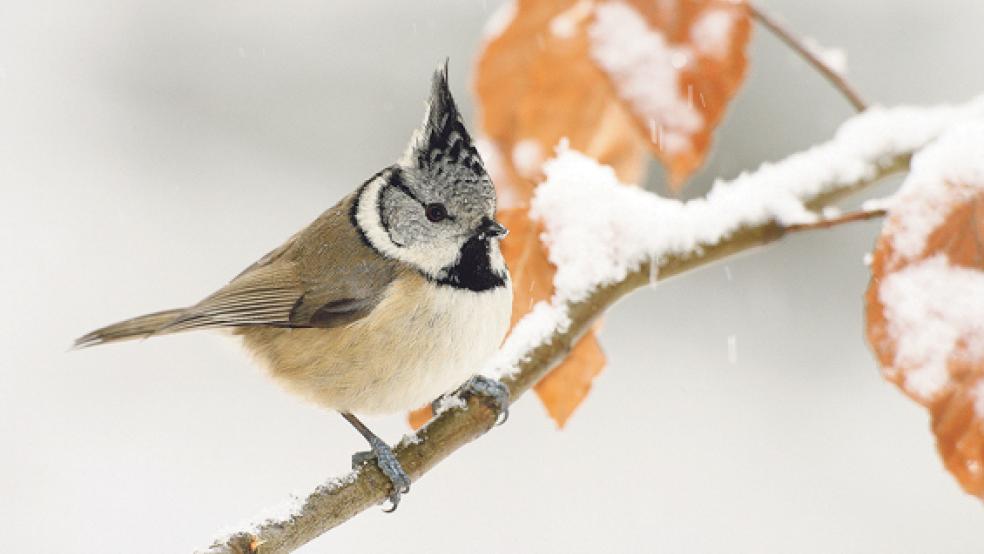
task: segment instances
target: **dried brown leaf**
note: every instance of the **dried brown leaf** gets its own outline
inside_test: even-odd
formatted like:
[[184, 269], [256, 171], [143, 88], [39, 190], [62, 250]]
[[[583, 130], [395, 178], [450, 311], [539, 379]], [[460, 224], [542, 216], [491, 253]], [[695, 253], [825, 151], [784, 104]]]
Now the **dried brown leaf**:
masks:
[[534, 388], [550, 416], [559, 428], [563, 427], [576, 409], [589, 393], [593, 379], [604, 369], [605, 357], [594, 331], [582, 337], [573, 347], [568, 357], [557, 367], [536, 384]]
[[514, 208], [499, 211], [497, 219], [511, 231], [501, 244], [502, 252], [508, 266], [513, 284], [513, 297], [512, 326], [523, 316], [529, 312], [536, 302], [548, 299], [552, 292], [552, 286], [555, 269], [547, 259], [545, 248], [540, 239], [543, 225], [530, 219], [527, 210], [522, 208]]
[[[720, 0], [669, 0], [658, 2], [643, 0], [628, 0], [629, 4], [646, 20], [652, 33], [659, 35], [670, 52], [668, 57], [679, 70], [674, 83], [671, 75], [658, 70], [647, 72], [659, 78], [660, 85], [676, 86], [676, 90], [660, 90], [628, 102], [639, 130], [651, 139], [647, 142], [651, 151], [666, 167], [671, 185], [679, 191], [689, 176], [699, 168], [709, 152], [713, 131], [721, 121], [728, 105], [743, 82], [747, 67], [746, 48], [750, 38], [751, 23], [747, 7], [743, 1], [724, 2]], [[621, 96], [632, 96], [631, 89], [638, 86], [639, 74], [646, 70], [638, 67], [632, 76], [608, 72]], [[666, 53], [652, 51], [649, 56], [641, 56], [639, 65], [664, 60]], [[688, 117], [680, 112], [690, 108], [699, 116], [696, 126], [687, 125]], [[646, 98], [675, 93], [675, 101], [646, 102]], [[620, 0], [613, 0], [605, 4], [618, 4]]]
[[[984, 192], [957, 185], [946, 185], [947, 199], [932, 198], [931, 202], [948, 207], [946, 219], [929, 234], [923, 253], [913, 257], [900, 255], [893, 246], [892, 235], [906, 223], [895, 216], [890, 216], [877, 243], [872, 266], [872, 279], [866, 294], [867, 337], [878, 358], [886, 378], [893, 382], [912, 398], [929, 409], [938, 449], [946, 467], [968, 493], [984, 498], [984, 353], [968, 347], [970, 343], [984, 341], [983, 324], [973, 329], [963, 329], [947, 359], [945, 381], [937, 386], [928, 388], [915, 379], [918, 369], [898, 356], [901, 344], [897, 330], [898, 322], [892, 319], [892, 306], [886, 304], [881, 291], [882, 285], [890, 276], [917, 264], [942, 255], [950, 266], [984, 273]], [[917, 194], [901, 200], [926, 204], [927, 199]]]
[[[625, 108], [615, 95], [603, 72], [590, 58], [588, 38], [585, 29], [594, 7], [578, 17], [578, 7], [586, 4], [572, 0], [549, 1], [520, 0], [516, 4], [516, 12], [510, 24], [497, 36], [488, 41], [478, 61], [475, 86], [481, 110], [481, 130], [497, 149], [506, 167], [502, 168], [508, 182], [496, 182], [499, 189], [508, 188], [507, 196], [520, 196], [519, 205], [526, 205], [539, 178], [541, 163], [548, 158], [562, 138], [567, 138], [572, 148], [586, 153], [614, 167], [624, 182], [635, 182], [641, 177], [644, 166], [644, 144]], [[570, 17], [572, 29], [568, 36], [551, 30], [551, 23], [565, 12]]]

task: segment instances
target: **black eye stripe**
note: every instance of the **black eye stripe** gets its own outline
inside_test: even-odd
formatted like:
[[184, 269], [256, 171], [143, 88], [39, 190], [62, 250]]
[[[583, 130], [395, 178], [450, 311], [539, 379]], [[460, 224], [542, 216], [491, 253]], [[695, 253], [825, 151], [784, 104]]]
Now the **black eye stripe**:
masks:
[[426, 205], [419, 199], [416, 196], [410, 188], [405, 183], [402, 177], [402, 175], [399, 169], [395, 169], [389, 174], [387, 184], [395, 188], [422, 206]]

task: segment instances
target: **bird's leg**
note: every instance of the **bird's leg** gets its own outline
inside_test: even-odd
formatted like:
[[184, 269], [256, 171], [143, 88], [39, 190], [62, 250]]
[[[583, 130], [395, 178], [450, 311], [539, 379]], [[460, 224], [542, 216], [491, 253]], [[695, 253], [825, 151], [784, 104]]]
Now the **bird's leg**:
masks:
[[473, 395], [477, 395], [484, 396], [492, 400], [496, 407], [499, 415], [497, 420], [496, 425], [500, 425], [506, 422], [509, 414], [510, 394], [508, 388], [500, 381], [479, 375], [475, 375], [468, 380], [462, 387], [458, 389], [457, 394], [464, 398]]
[[369, 443], [371, 450], [366, 452], [359, 452], [353, 455], [352, 460], [353, 470], [371, 460], [375, 460], [376, 465], [390, 481], [393, 489], [389, 497], [391, 508], [383, 510], [390, 513], [396, 509], [401, 499], [401, 495], [409, 492], [411, 481], [392, 450], [386, 443], [366, 427], [360, 420], [350, 413], [342, 412], [341, 414]]

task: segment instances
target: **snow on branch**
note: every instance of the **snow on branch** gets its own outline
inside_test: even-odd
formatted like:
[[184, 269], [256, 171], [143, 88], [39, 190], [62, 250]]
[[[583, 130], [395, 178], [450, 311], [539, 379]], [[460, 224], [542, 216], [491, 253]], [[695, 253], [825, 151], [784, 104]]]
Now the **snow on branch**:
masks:
[[596, 289], [621, 281], [644, 265], [651, 281], [664, 277], [671, 264], [686, 259], [704, 260], [710, 246], [734, 243], [737, 234], [770, 225], [778, 235], [789, 226], [817, 222], [817, 201], [872, 181], [907, 164], [909, 156], [939, 136], [945, 130], [967, 119], [984, 118], [984, 95], [963, 106], [873, 108], [845, 122], [830, 141], [792, 155], [776, 164], [765, 163], [756, 171], [729, 181], [718, 180], [706, 197], [685, 202], [665, 198], [634, 187], [620, 185], [613, 170], [561, 144], [555, 157], [544, 165], [545, 180], [536, 190], [531, 213], [543, 221], [550, 260], [557, 268], [554, 283], [556, 293], [549, 306], [542, 303], [517, 325], [492, 364], [502, 375], [514, 370], [517, 355], [547, 336], [569, 326], [569, 316], [561, 307], [586, 300]]
[[[846, 121], [831, 140], [727, 182], [718, 181], [706, 198], [682, 202], [618, 184], [613, 170], [563, 146], [545, 168], [546, 179], [538, 188], [533, 202], [534, 214], [543, 221], [551, 262], [557, 266], [554, 298], [537, 305], [516, 327], [485, 372], [501, 376], [515, 400], [565, 357], [571, 346], [614, 301], [637, 288], [781, 238], [787, 226], [817, 221], [816, 211], [848, 193], [907, 167], [911, 156], [951, 126], [970, 119], [984, 119], [983, 96], [962, 106], [951, 107], [871, 109]], [[281, 553], [293, 550], [388, 497], [389, 481], [371, 463], [342, 478], [329, 481], [279, 514], [264, 516], [216, 540], [204, 553]], [[454, 451], [490, 430], [497, 416], [494, 406], [475, 396], [460, 408], [447, 410], [394, 448], [400, 462], [414, 481]], [[409, 501], [403, 509], [414, 509]]]
[[580, 301], [596, 287], [623, 279], [625, 275], [651, 259], [670, 256], [696, 255], [702, 246], [717, 244], [743, 228], [774, 222], [783, 226], [814, 222], [818, 217], [806, 203], [846, 184], [868, 181], [902, 157], [917, 150], [954, 124], [971, 117], [984, 117], [984, 97], [962, 108], [915, 109], [911, 108], [879, 109], [875, 108], [846, 122], [833, 140], [792, 156], [777, 164], [765, 164], [757, 171], [727, 182], [718, 180], [706, 197], [685, 202], [664, 198], [633, 187], [619, 186], [613, 170], [561, 145], [557, 157], [545, 164], [546, 181], [537, 189], [532, 213], [544, 221], [551, 262], [558, 267], [555, 283], [558, 296], [567, 301]]

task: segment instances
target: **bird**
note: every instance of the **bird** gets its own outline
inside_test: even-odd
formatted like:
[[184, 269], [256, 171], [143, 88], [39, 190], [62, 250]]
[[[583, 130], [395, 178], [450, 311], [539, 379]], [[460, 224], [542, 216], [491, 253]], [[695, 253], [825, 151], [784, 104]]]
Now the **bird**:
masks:
[[371, 450], [353, 455], [353, 467], [372, 459], [391, 482], [390, 511], [395, 510], [411, 481], [389, 446], [353, 414], [372, 415], [411, 410], [457, 391], [491, 396], [504, 415], [508, 407], [508, 391], [500, 382], [475, 374], [500, 346], [510, 324], [512, 293], [510, 277], [498, 243], [509, 231], [496, 220], [496, 191], [476, 146], [468, 132], [448, 87], [447, 60], [435, 70], [422, 124], [414, 131], [401, 159], [379, 171], [281, 245], [260, 258], [218, 290], [194, 305], [144, 315], [97, 329], [76, 340], [75, 348], [202, 329], [224, 329], [241, 338], [246, 350], [286, 389], [340, 414], [368, 441]]

